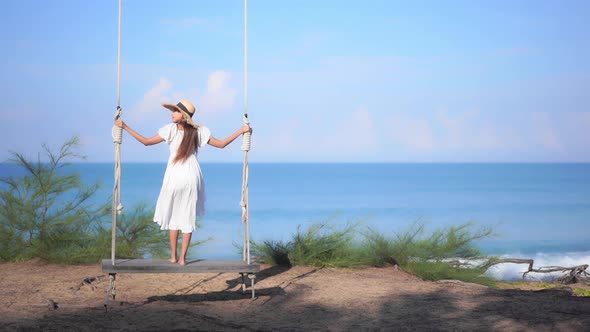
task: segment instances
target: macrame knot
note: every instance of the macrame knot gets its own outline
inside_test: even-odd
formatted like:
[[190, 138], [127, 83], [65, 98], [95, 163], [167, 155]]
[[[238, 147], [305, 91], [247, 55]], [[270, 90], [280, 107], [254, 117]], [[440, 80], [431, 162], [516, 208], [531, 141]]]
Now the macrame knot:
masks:
[[[122, 144], [123, 130], [122, 128], [115, 125], [114, 125], [112, 129], [112, 134], [113, 142], [117, 144]], [[117, 112], [116, 110], [115, 120], [118, 120], [121, 116], [122, 110], [120, 106], [117, 106]]]
[[[241, 150], [244, 151], [249, 151], [251, 147], [251, 132], [246, 132], [248, 133], [244, 133], [242, 139], [242, 143]], [[243, 119], [243, 123], [245, 124], [249, 124], [249, 121], [247, 117], [247, 114], [244, 114]]]

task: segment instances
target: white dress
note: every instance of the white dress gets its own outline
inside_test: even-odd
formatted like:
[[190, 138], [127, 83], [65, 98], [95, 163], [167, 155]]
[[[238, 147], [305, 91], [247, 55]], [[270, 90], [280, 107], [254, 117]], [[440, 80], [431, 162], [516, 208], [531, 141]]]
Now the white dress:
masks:
[[[204, 213], [205, 197], [204, 182], [202, 174], [197, 158], [197, 151], [183, 162], [172, 163], [182, 140], [184, 132], [178, 129], [174, 122], [159, 129], [157, 134], [169, 144], [170, 154], [161, 189], [157, 202], [154, 216], [154, 220], [162, 230], [179, 230], [183, 233], [192, 233], [196, 228], [196, 218]], [[205, 146], [211, 137], [211, 133], [208, 128], [201, 126], [198, 129], [199, 148]]]

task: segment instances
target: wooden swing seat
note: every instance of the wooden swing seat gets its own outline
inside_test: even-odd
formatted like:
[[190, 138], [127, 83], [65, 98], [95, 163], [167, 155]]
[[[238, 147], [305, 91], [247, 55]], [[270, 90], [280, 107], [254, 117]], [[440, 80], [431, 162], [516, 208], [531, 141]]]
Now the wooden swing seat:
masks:
[[255, 299], [255, 273], [260, 271], [260, 265], [256, 263], [249, 264], [242, 260], [211, 260], [201, 259], [188, 261], [186, 265], [182, 266], [178, 264], [171, 263], [166, 259], [116, 259], [114, 266], [111, 259], [102, 259], [102, 271], [109, 274], [109, 287], [106, 293], [105, 309], [107, 308], [109, 300], [115, 300], [116, 292], [116, 286], [115, 282], [117, 273], [240, 273], [242, 278], [242, 291], [245, 292], [247, 288], [246, 283], [246, 276], [250, 280], [251, 298]]
[[106, 273], [230, 273], [234, 272], [239, 273], [255, 273], [260, 271], [260, 265], [255, 263], [249, 264], [242, 260], [211, 260], [201, 259], [188, 261], [186, 265], [182, 266], [178, 264], [171, 263], [166, 259], [115, 259], [115, 266], [110, 259], [102, 259], [102, 270]]

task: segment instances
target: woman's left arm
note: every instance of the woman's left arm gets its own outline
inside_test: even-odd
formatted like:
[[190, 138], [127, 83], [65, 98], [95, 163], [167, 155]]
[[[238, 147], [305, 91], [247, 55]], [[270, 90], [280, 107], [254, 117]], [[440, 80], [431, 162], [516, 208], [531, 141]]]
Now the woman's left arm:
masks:
[[248, 132], [252, 132], [252, 128], [247, 124], [243, 126], [231, 135], [225, 139], [221, 140], [218, 139], [212, 136], [210, 138], [208, 142], [207, 143], [212, 146], [215, 147], [220, 148], [224, 148], [231, 143], [238, 137], [243, 134]]

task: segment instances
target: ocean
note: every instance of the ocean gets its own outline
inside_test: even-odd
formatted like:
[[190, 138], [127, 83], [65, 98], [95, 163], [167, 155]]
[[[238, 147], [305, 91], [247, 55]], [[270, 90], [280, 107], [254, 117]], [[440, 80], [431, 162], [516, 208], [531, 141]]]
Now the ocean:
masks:
[[[442, 227], [474, 222], [476, 229], [481, 226], [490, 226], [494, 228], [496, 236], [475, 243], [484, 253], [506, 257], [535, 259], [535, 267], [554, 265], [566, 266], [590, 263], [590, 164], [416, 163], [251, 163], [249, 177], [249, 208], [252, 240], [288, 240], [297, 230], [297, 226], [305, 227], [315, 222], [326, 222], [338, 226], [352, 222], [389, 234], [407, 230], [416, 222], [425, 224], [427, 233]], [[240, 206], [242, 171], [242, 164], [220, 163], [203, 163], [202, 167], [207, 194], [206, 213], [194, 238], [210, 240], [190, 254], [192, 258], [240, 258], [241, 254], [235, 245], [241, 244], [243, 231]], [[130, 211], [140, 202], [154, 207], [166, 165], [162, 163], [124, 163], [122, 167], [121, 193], [125, 211]], [[65, 170], [78, 172], [85, 183], [101, 182], [101, 187], [94, 199], [96, 203], [110, 200], [113, 185], [114, 165], [109, 163], [74, 163]], [[490, 270], [489, 274], [501, 279], [515, 279], [526, 269], [525, 265], [504, 264]], [[0, 176], [18, 175], [21, 171], [11, 164], [0, 164]], [[159, 231], [155, 224], [154, 231]]]

